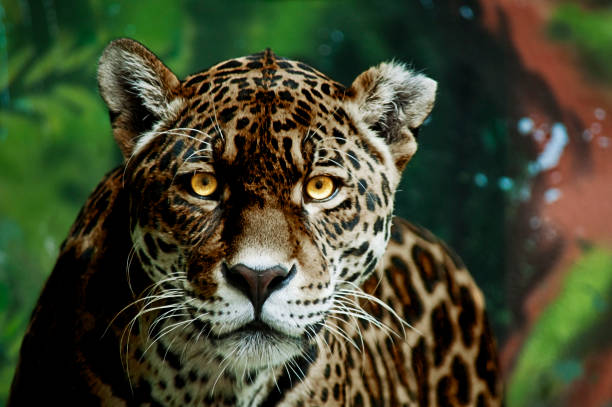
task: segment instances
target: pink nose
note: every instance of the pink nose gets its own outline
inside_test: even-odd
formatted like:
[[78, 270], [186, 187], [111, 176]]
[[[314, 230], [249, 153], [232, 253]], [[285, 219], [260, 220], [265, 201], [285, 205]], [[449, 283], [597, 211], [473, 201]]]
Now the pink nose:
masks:
[[258, 317], [264, 302], [269, 297], [271, 293], [281, 288], [287, 284], [295, 274], [296, 269], [295, 265], [289, 270], [279, 265], [263, 270], [255, 270], [248, 267], [243, 264], [239, 264], [231, 267], [231, 268], [224, 264], [223, 267], [223, 272], [229, 284], [241, 291], [250, 299], [255, 309], [255, 316]]

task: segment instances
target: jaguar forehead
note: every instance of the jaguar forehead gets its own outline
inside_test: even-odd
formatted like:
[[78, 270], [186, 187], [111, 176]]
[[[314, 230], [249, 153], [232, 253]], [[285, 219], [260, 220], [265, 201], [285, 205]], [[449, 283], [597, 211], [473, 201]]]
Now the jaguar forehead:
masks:
[[[186, 79], [183, 83], [188, 103], [180, 114], [181, 120], [173, 126], [179, 129], [195, 129], [216, 139], [212, 149], [215, 161], [225, 166], [223, 170], [230, 178], [240, 180], [247, 190], [256, 180], [281, 178], [293, 184], [312, 160], [312, 144], [302, 142], [318, 132], [328, 131], [323, 124], [331, 117], [350, 122], [341, 105], [340, 91], [344, 88], [303, 63], [276, 57], [269, 49], [261, 53], [228, 61]], [[342, 138], [341, 130], [333, 133]]]

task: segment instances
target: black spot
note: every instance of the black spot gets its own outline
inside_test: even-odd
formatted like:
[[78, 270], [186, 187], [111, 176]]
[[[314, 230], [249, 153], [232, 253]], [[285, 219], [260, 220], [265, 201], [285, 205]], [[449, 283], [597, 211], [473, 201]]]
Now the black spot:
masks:
[[411, 349], [412, 363], [412, 367], [417, 383], [417, 390], [418, 406], [429, 406], [429, 374], [428, 363], [426, 355], [426, 347], [424, 338], [421, 337], [416, 345]]
[[234, 143], [238, 151], [242, 151], [243, 150], [245, 145], [245, 141], [246, 141], [244, 137], [240, 135], [238, 135], [234, 137]]
[[453, 378], [457, 381], [457, 398], [459, 402], [465, 405], [469, 403], [470, 399], [470, 380], [468, 376], [469, 374], [466, 366], [459, 356], [455, 356], [453, 360], [452, 367]]
[[254, 91], [253, 89], [246, 88], [240, 90], [237, 97], [237, 101], [247, 101], [251, 99], [251, 96]]
[[357, 407], [362, 407], [364, 406], [363, 401], [363, 397], [361, 393], [361, 392], [358, 391], [354, 397], [353, 401], [352, 406]]
[[486, 382], [490, 393], [495, 396], [497, 393], [497, 376], [498, 366], [497, 355], [494, 342], [487, 319], [484, 316], [484, 325], [483, 332], [480, 337], [479, 350], [476, 361], [476, 369], [478, 376]]
[[451, 398], [452, 381], [449, 376], [444, 376], [439, 380], [436, 388], [437, 402], [436, 407], [453, 407], [454, 398]]
[[293, 164], [293, 158], [291, 152], [292, 143], [292, 139], [289, 137], [284, 137], [283, 140], [284, 155], [285, 159], [289, 166]]
[[154, 240], [150, 234], [151, 233], [145, 233], [144, 236], [144, 241], [147, 248], [147, 250], [150, 256], [151, 257], [155, 259], [158, 255], [157, 248], [155, 244]]
[[436, 339], [433, 350], [434, 356], [434, 362], [436, 366], [440, 366], [447, 354], [454, 339], [454, 334], [452, 325], [446, 304], [442, 303], [433, 309], [431, 316], [431, 324], [433, 335]]
[[[304, 110], [297, 108], [296, 108], [294, 114], [293, 112], [291, 116], [295, 121], [303, 126], [309, 126], [310, 117]], [[304, 113], [305, 115], [300, 114], [300, 113]]]
[[317, 103], [316, 102], [309, 91], [306, 89], [302, 89], [301, 93], [307, 98], [309, 102], [313, 103]]
[[338, 401], [340, 398], [340, 385], [337, 383], [336, 383], [333, 388], [333, 395], [334, 399]]
[[217, 67], [218, 70], [220, 70], [232, 68], [236, 68], [242, 66], [242, 64], [240, 61], [236, 60], [231, 60]]
[[372, 193], [368, 193], [366, 196], [366, 206], [369, 211], [374, 211], [375, 209], [375, 203], [374, 196]]
[[[228, 85], [220, 89], [216, 95], [213, 100], [215, 102], [219, 102], [227, 92], [229, 89]], [[182, 127], [184, 127], [183, 125]], [[213, 91], [214, 93], [214, 90]]]
[[291, 92], [287, 91], [281, 91], [277, 93], [279, 94], [278, 95], [281, 100], [289, 102], [293, 102], [294, 101], [294, 97], [292, 96]]
[[237, 108], [237, 106], [233, 106], [233, 107], [226, 108], [221, 111], [218, 116], [219, 121], [225, 123], [231, 120], [234, 116], [236, 112]]
[[182, 389], [185, 385], [185, 381], [182, 377], [182, 376], [178, 374], [175, 376], [174, 383], [175, 387], [178, 389]]
[[361, 166], [358, 160], [355, 152], [351, 150], [349, 150], [346, 155], [347, 155], [350, 161], [355, 169], [358, 170], [362, 167]]
[[474, 329], [476, 322], [476, 307], [469, 289], [464, 286], [460, 287], [460, 312], [458, 321], [462, 336], [462, 340], [466, 347], [470, 347], [474, 339]]
[[178, 139], [173, 145], [172, 148], [172, 152], [175, 157], [178, 157], [182, 151], [184, 147], [184, 143], [182, 139]]
[[404, 243], [404, 239], [403, 234], [401, 229], [397, 224], [397, 223], [394, 218], [394, 220], [391, 227], [391, 239], [395, 242], [399, 244], [403, 244]]
[[412, 282], [412, 275], [405, 262], [400, 258], [396, 256], [391, 256], [391, 268], [384, 269], [386, 276], [391, 285], [396, 288], [397, 293], [403, 305], [402, 309], [403, 317], [410, 323], [415, 323], [423, 316], [423, 305]]
[[301, 62], [298, 62], [297, 65], [300, 68], [313, 73], [316, 73], [316, 71], [311, 67]]
[[335, 139], [338, 144], [342, 145], [346, 143], [346, 136], [339, 131], [335, 127], [332, 132], [333, 135]]
[[458, 305], [459, 299], [458, 287], [450, 271], [444, 263], [441, 266], [443, 276], [446, 283], [449, 296], [451, 300], [454, 305]]
[[368, 184], [367, 184], [366, 180], [362, 178], [358, 182], [358, 191], [360, 195], [362, 195], [366, 192]]
[[322, 402], [326, 402], [328, 398], [329, 392], [327, 388], [328, 387], [324, 387], [321, 392], [321, 400]]
[[182, 119], [176, 127], [180, 128], [184, 128], [191, 127], [190, 125], [192, 118], [189, 116], [187, 116]]
[[[360, 272], [356, 272], [352, 274], [347, 278], [346, 277], [346, 281], [350, 282], [354, 282], [357, 278], [361, 276], [361, 274]], [[359, 319], [359, 322], [368, 324], [367, 323], [365, 320], [361, 319]], [[366, 328], [367, 330], [367, 327]]]
[[414, 262], [419, 270], [419, 273], [427, 291], [431, 293], [441, 278], [441, 275], [438, 264], [434, 259], [430, 252], [424, 249], [417, 244], [414, 244], [412, 248], [411, 254]]
[[[311, 106], [307, 103], [301, 100], [299, 100], [298, 103], [299, 106], [306, 111], [310, 112], [311, 110]], [[322, 129], [323, 133], [326, 133], [326, 130]]]
[[382, 217], [378, 217], [375, 223], [374, 224], [374, 229], [373, 229], [375, 233], [380, 233], [383, 229], [383, 224], [384, 220]]
[[331, 372], [331, 368], [329, 364], [326, 364], [324, 371], [324, 375], [326, 379], [329, 379]]
[[321, 90], [327, 95], [331, 95], [330, 88], [329, 84], [325, 83], [321, 85]]
[[[208, 92], [211, 86], [211, 83], [209, 82], [204, 82], [200, 87], [198, 90], [198, 94], [202, 94]], [[182, 116], [182, 114], [178, 116]]]
[[185, 83], [185, 87], [189, 87], [202, 81], [207, 78], [206, 77], [205, 75], [200, 75], [192, 78], [188, 81]]
[[168, 363], [173, 369], [178, 370], [181, 368], [180, 358], [172, 351], [164, 346], [161, 341], [157, 342], [156, 350], [158, 357]]
[[245, 117], [238, 119], [236, 123], [236, 129], [239, 130], [243, 129], [244, 128], [250, 123], [249, 119]]
[[195, 149], [191, 146], [189, 146], [185, 152], [182, 157], [183, 160], [186, 160], [191, 157], [195, 154]]
[[360, 219], [359, 213], [357, 213], [353, 218], [348, 221], [342, 221], [342, 227], [347, 230], [351, 232], [358, 223]]
[[288, 118], [282, 126], [282, 129], [286, 131], [289, 130], [291, 130], [297, 128], [297, 125], [291, 120], [289, 119]]
[[268, 104], [274, 101], [275, 97], [275, 95], [274, 91], [265, 91], [261, 90], [256, 93], [255, 97], [257, 101], [261, 103]]
[[163, 252], [168, 253], [175, 252], [177, 249], [176, 245], [167, 243], [163, 240], [163, 239], [159, 238], [156, 241], [158, 246]]
[[151, 263], [148, 256], [146, 255], [145, 254], [143, 250], [139, 249], [138, 250], [137, 252], [139, 260], [146, 266], [150, 266], [151, 264]]
[[358, 247], [360, 248], [351, 248], [346, 250], [341, 254], [341, 258], [344, 258], [348, 256], [361, 256], [366, 253], [366, 252], [369, 248], [369, 244], [368, 242], [364, 242]]
[[344, 124], [344, 120], [342, 116], [339, 111], [340, 109], [335, 109], [332, 114], [335, 120], [341, 124]]
[[257, 61], [252, 61], [254, 62], [249, 62], [246, 66], [251, 69], [257, 69], [262, 67], [264, 65], [261, 62]]
[[343, 232], [343, 231], [339, 224], [335, 222], [334, 221], [333, 226], [337, 235], [341, 235]]
[[391, 195], [391, 192], [388, 180], [384, 173], [381, 174], [381, 175], [383, 179], [381, 186], [381, 192], [386, 206], [389, 204], [389, 199]]
[[298, 83], [293, 80], [289, 79], [288, 79], [282, 82], [283, 85], [288, 87], [294, 89], [298, 88]]

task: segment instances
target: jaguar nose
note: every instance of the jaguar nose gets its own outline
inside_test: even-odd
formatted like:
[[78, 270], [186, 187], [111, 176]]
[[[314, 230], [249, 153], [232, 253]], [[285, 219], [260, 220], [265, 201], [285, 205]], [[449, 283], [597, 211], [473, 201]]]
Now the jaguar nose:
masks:
[[272, 293], [286, 285], [296, 273], [296, 265], [292, 266], [289, 271], [284, 267], [279, 265], [263, 270], [257, 270], [250, 268], [244, 264], [240, 264], [230, 267], [225, 264], [223, 266], [223, 272], [228, 283], [242, 292], [248, 297], [254, 306], [256, 319], [259, 315], [263, 304]]

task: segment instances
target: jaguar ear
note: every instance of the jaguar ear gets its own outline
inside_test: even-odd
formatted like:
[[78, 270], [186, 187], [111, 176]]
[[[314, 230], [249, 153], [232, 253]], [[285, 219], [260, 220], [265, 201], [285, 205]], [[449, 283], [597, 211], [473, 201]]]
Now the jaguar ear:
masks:
[[349, 103], [353, 103], [356, 108], [357, 119], [361, 121], [388, 144], [397, 169], [401, 171], [416, 151], [417, 147], [416, 132], [433, 108], [437, 85], [435, 81], [421, 74], [414, 73], [401, 63], [389, 62], [373, 67], [359, 75], [346, 93]]
[[147, 131], [151, 130], [156, 122], [172, 117], [176, 113], [181, 102], [180, 93], [180, 82], [174, 74], [149, 50], [139, 43], [130, 39], [119, 39], [111, 42], [104, 51], [99, 61], [98, 74], [98, 82], [101, 95], [108, 107], [115, 139], [125, 157], [130, 157], [140, 137]]

